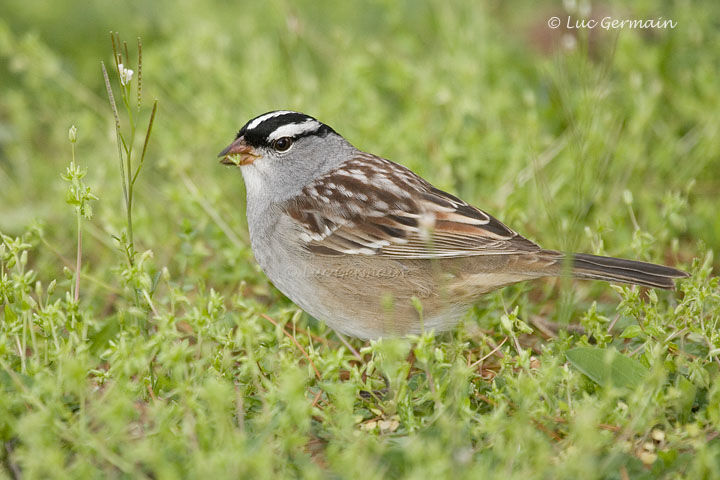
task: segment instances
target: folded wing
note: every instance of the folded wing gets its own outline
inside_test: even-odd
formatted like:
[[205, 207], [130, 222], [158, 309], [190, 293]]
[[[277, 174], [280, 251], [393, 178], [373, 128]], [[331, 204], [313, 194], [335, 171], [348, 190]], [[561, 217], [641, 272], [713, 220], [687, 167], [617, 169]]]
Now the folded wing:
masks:
[[486, 255], [529, 253], [540, 251], [540, 247], [515, 232], [490, 215], [445, 192], [439, 190], [404, 167], [376, 156], [360, 153], [356, 158], [329, 172], [304, 189], [302, 194], [288, 201], [284, 206], [284, 211], [302, 226], [301, 238], [309, 250], [322, 255], [374, 255], [398, 258], [447, 258]]

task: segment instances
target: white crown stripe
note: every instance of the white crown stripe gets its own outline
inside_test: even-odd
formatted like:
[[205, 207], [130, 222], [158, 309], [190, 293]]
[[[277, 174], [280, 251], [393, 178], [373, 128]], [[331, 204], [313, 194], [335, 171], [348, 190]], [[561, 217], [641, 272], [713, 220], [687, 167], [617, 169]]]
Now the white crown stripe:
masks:
[[287, 124], [279, 127], [268, 135], [268, 141], [273, 141], [283, 137], [293, 137], [297, 136], [320, 129], [322, 125], [320, 122], [311, 119], [300, 123]]
[[251, 122], [247, 126], [247, 130], [251, 130], [255, 128], [263, 122], [268, 119], [276, 117], [282, 115], [294, 113], [298, 113], [293, 111], [274, 111], [276, 112], [271, 112], [256, 118]]

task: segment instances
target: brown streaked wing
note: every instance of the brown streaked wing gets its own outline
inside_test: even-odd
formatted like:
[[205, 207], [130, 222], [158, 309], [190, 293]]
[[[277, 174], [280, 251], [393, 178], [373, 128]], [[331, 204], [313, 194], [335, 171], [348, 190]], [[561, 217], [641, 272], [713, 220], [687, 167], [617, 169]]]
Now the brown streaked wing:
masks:
[[362, 154], [324, 175], [303, 190], [302, 194], [288, 201], [284, 207], [285, 212], [302, 226], [301, 239], [312, 252], [322, 255], [339, 255], [354, 254], [404, 258], [464, 257], [468, 256], [525, 253], [539, 251], [540, 247], [516, 233], [495, 218], [452, 195], [437, 189], [405, 167], [369, 154]]

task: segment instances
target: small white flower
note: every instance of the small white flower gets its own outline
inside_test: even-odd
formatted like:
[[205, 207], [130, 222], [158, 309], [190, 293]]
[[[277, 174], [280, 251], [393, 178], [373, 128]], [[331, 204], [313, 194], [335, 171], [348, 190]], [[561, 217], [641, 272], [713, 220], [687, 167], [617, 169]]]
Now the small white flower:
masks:
[[119, 71], [121, 84], [124, 86], [128, 84], [131, 80], [134, 72], [132, 69], [125, 68], [123, 64], [118, 64], [118, 69]]

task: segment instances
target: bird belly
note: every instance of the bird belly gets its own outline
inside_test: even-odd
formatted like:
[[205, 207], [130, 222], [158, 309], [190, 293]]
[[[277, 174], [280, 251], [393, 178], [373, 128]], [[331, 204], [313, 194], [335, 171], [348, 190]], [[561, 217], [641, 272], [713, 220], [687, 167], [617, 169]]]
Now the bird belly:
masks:
[[288, 268], [289, 262], [281, 262], [287, 266], [265, 270], [278, 289], [309, 314], [341, 333], [367, 339], [422, 333], [429, 330], [442, 331], [452, 328], [463, 316], [471, 304], [481, 295], [505, 285], [528, 279], [524, 276], [495, 272], [463, 273], [467, 266], [453, 259], [439, 261], [377, 258], [358, 255], [354, 256], [325, 257], [322, 262], [309, 258], [292, 262], [293, 267]]

